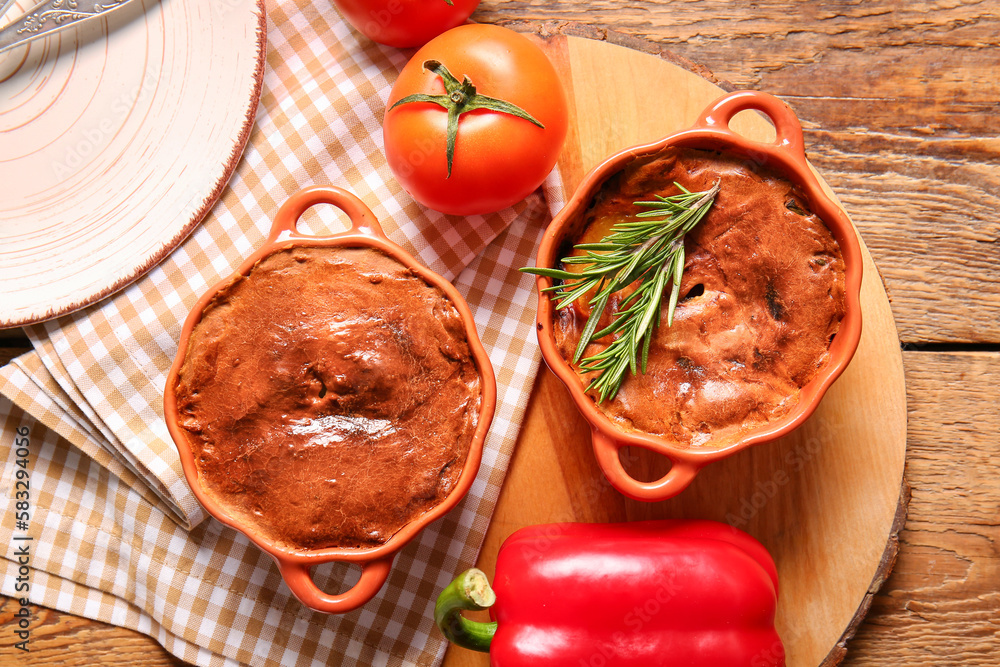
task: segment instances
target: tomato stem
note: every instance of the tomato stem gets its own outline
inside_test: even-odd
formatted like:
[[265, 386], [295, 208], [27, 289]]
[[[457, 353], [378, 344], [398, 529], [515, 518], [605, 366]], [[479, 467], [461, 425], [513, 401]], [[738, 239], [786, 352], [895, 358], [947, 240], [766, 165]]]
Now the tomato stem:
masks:
[[506, 101], [484, 95], [478, 93], [475, 86], [467, 75], [460, 83], [440, 61], [428, 60], [423, 63], [423, 70], [432, 72], [441, 78], [446, 90], [446, 95], [432, 95], [420, 93], [407, 96], [397, 101], [390, 107], [389, 111], [401, 105], [422, 102], [436, 103], [447, 111], [447, 178], [451, 176], [459, 119], [462, 114], [474, 110], [483, 109], [512, 115], [526, 120], [543, 129], [544, 125], [518, 106]]

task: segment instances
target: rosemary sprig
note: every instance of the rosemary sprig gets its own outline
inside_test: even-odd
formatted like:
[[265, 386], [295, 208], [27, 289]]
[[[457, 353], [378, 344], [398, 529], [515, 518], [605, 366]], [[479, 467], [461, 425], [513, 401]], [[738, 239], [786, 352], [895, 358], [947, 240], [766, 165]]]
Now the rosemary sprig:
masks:
[[[656, 201], [638, 201], [633, 204], [649, 209], [636, 215], [634, 220], [613, 225], [608, 236], [597, 243], [579, 244], [573, 248], [585, 254], [562, 258], [562, 265], [585, 265], [580, 273], [555, 268], [533, 267], [521, 268], [525, 272], [549, 277], [562, 282], [544, 289], [555, 293], [557, 309], [566, 308], [586, 293], [595, 292], [590, 301], [591, 310], [572, 360], [585, 372], [599, 371], [586, 390], [597, 389], [601, 402], [616, 396], [627, 371], [646, 371], [652, 329], [660, 324], [660, 304], [668, 281], [672, 282], [667, 311], [667, 326], [671, 325], [678, 300], [685, 261], [684, 237], [707, 213], [719, 191], [719, 180], [707, 192], [692, 192], [675, 182], [682, 193], [668, 197], [656, 196]], [[636, 289], [621, 301], [610, 325], [598, 331], [597, 327], [611, 295], [638, 281]], [[615, 336], [613, 342], [600, 353], [580, 359], [589, 342], [609, 335]]]

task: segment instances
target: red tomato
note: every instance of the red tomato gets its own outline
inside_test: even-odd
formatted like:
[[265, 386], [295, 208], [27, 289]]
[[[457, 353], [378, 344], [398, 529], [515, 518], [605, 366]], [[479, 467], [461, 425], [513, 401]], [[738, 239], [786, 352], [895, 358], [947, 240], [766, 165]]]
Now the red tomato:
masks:
[[465, 22], [479, 4], [480, 0], [449, 0], [426, 0], [333, 0], [336, 6], [347, 21], [373, 41], [400, 48], [421, 46], [436, 36]]
[[[489, 213], [513, 205], [535, 190], [554, 166], [567, 133], [567, 100], [556, 71], [542, 50], [525, 36], [500, 26], [478, 24], [460, 26], [444, 33], [421, 48], [402, 70], [390, 94], [383, 126], [386, 157], [391, 170], [404, 189], [418, 202], [444, 213], [462, 215]], [[487, 108], [474, 108], [459, 115], [450, 176], [448, 161], [448, 110], [430, 101], [406, 102], [405, 98], [418, 95], [447, 97], [445, 79], [435, 65], [443, 65], [455, 79], [455, 86], [467, 77], [477, 94], [514, 105], [539, 123], [541, 127], [523, 117]]]

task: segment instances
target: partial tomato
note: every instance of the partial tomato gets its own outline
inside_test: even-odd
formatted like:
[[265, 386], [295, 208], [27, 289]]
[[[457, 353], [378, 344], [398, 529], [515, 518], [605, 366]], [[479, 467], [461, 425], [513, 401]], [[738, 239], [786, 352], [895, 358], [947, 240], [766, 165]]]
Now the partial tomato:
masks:
[[383, 126], [386, 156], [390, 168], [404, 189], [420, 203], [447, 214], [468, 215], [493, 212], [518, 203], [537, 188], [555, 165], [567, 132], [567, 101], [557, 72], [541, 49], [525, 36], [497, 25], [462, 25], [443, 34], [422, 47], [403, 69], [391, 91]]
[[480, 0], [333, 0], [335, 4], [345, 18], [358, 30], [374, 41], [387, 45], [401, 48], [421, 46], [438, 35], [465, 22], [479, 4]]

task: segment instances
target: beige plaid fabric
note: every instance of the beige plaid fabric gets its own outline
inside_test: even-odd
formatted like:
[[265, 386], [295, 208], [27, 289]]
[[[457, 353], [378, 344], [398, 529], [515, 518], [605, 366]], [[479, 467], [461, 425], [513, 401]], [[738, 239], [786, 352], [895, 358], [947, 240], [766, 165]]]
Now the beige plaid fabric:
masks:
[[[543, 190], [511, 209], [484, 217], [450, 218], [417, 205], [403, 192], [388, 171], [382, 151], [381, 119], [391, 84], [411, 53], [374, 45], [349, 29], [325, 0], [269, 3], [269, 47], [263, 94], [254, 133], [228, 189], [200, 227], [160, 266], [113, 298], [81, 312], [28, 329], [34, 350], [0, 370], [0, 513], [0, 543], [13, 546], [15, 536], [31, 537], [30, 601], [148, 633], [181, 659], [203, 665], [361, 665], [436, 664], [445, 647], [432, 622], [433, 599], [455, 574], [474, 562], [490, 519], [538, 365], [534, 326], [533, 280], [515, 269], [530, 264], [551, 208], [561, 206], [558, 175], [551, 176]], [[445, 518], [433, 524], [397, 555], [389, 581], [375, 599], [355, 612], [337, 617], [313, 613], [293, 599], [270, 559], [242, 535], [205, 516], [186, 484], [162, 417], [162, 391], [184, 319], [201, 292], [233, 271], [266, 236], [272, 215], [289, 194], [311, 184], [336, 184], [352, 190], [371, 207], [391, 238], [455, 284], [468, 300], [498, 376], [499, 403], [479, 475], [466, 500]], [[16, 430], [28, 431], [31, 508], [28, 533], [16, 527], [14, 485], [19, 463]], [[325, 590], [343, 590], [358, 576], [344, 565], [327, 565], [313, 572]], [[3, 595], [22, 597], [14, 588], [18, 566], [10, 546], [0, 562]], [[337, 215], [321, 210], [300, 224], [315, 233], [339, 229]]]

